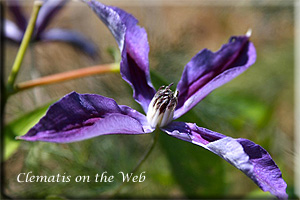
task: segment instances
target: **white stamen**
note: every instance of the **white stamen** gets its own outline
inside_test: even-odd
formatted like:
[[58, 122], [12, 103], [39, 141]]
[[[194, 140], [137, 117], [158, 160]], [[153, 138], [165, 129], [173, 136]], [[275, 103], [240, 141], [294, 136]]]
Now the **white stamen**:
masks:
[[170, 89], [170, 88], [172, 84], [170, 84], [170, 85], [166, 87], [164, 86], [159, 89], [151, 101], [149, 105], [147, 115], [147, 119], [150, 125], [154, 128], [157, 126], [161, 127], [165, 126], [170, 123], [173, 119], [174, 112], [175, 108], [177, 105], [177, 100], [178, 92], [177, 90], [174, 94]]

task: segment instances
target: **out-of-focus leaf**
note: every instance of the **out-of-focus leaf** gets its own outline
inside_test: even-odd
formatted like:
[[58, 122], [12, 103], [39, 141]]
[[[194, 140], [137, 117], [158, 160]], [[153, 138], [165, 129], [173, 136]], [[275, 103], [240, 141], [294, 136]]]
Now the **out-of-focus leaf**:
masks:
[[119, 49], [111, 46], [107, 48], [107, 53], [113, 58], [114, 62], [120, 62], [121, 60], [121, 55]]
[[187, 197], [197, 197], [201, 196], [218, 197], [223, 196], [225, 187], [224, 180], [224, 173], [223, 168], [222, 161], [219, 157], [214, 155], [210, 152], [198, 146], [179, 140], [170, 137], [166, 134], [162, 133], [159, 139], [160, 145], [165, 152], [170, 163], [174, 177], [177, 182]]
[[275, 197], [268, 192], [265, 192], [258, 188], [258, 189], [255, 190], [249, 193], [247, 193], [249, 194], [245, 196], [245, 199], [271, 199]]
[[219, 93], [219, 95], [214, 95], [216, 96], [214, 97], [219, 99], [217, 103], [219, 105], [227, 110], [234, 112], [235, 116], [229, 120], [234, 122], [234, 119], [240, 119], [244, 121], [246, 121], [253, 124], [256, 128], [262, 128], [267, 125], [271, 117], [272, 111], [272, 105], [269, 105], [252, 96], [246, 95], [239, 93]]
[[219, 127], [222, 124], [226, 126], [232, 126], [229, 128], [234, 128], [235, 130], [240, 131], [250, 126], [254, 129], [262, 129], [268, 126], [273, 114], [274, 108], [274, 103], [269, 104], [255, 97], [244, 93], [238, 92], [231, 92], [215, 91], [205, 99], [197, 106], [195, 108], [200, 114], [206, 121], [213, 122], [209, 125], [217, 124]]
[[295, 187], [291, 184], [287, 186], [287, 194], [289, 195], [289, 199], [300, 199], [300, 196], [297, 196], [296, 192], [295, 194]]
[[46, 197], [46, 199], [50, 199], [61, 200], [66, 200], [68, 199], [60, 196], [54, 195], [50, 195]]
[[4, 129], [4, 134], [5, 149], [4, 158], [5, 160], [9, 158], [17, 149], [19, 147], [20, 141], [15, 140], [15, 137], [18, 136], [26, 134], [31, 127], [33, 127], [46, 112], [48, 108], [53, 102], [51, 102], [26, 114], [15, 120], [7, 124]]
[[[154, 70], [150, 70], [150, 72], [151, 80], [153, 85], [156, 89], [160, 87], [161, 86], [165, 85], [169, 85], [171, 83], [168, 83], [166, 79], [165, 81], [164, 78], [155, 71]], [[175, 87], [177, 86], [172, 86]]]

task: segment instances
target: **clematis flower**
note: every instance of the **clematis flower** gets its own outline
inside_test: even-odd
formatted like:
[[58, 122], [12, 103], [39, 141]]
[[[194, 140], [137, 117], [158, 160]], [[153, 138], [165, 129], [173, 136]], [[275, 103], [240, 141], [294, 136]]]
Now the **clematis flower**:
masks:
[[[96, 46], [85, 37], [77, 32], [64, 29], [56, 28], [45, 30], [53, 18], [63, 7], [69, 0], [44, 0], [44, 4], [41, 8], [36, 22], [35, 31], [32, 37], [32, 41], [36, 42], [41, 41], [47, 42], [52, 41], [66, 42], [71, 44], [91, 56], [97, 55], [97, 50]], [[12, 16], [15, 20], [16, 23], [6, 19], [4, 22], [4, 34], [5, 38], [15, 43], [20, 44], [26, 29], [28, 21], [24, 13], [21, 8], [18, 0], [11, 0], [6, 3], [8, 3], [8, 7], [11, 12]]]
[[194, 144], [204, 148], [218, 155], [243, 172], [250, 178], [264, 191], [268, 191], [279, 198], [287, 198], [286, 189], [286, 184], [282, 177], [281, 171], [272, 159], [268, 152], [260, 146], [249, 140], [241, 138], [237, 139], [197, 126], [196, 124], [178, 121], [174, 121], [191, 109], [213, 90], [231, 80], [249, 68], [256, 61], [256, 53], [254, 45], [249, 40], [249, 35], [231, 37], [228, 43], [224, 45], [216, 53], [206, 49], [199, 51], [184, 68], [182, 76], [175, 92], [170, 89], [171, 85], [163, 86], [156, 92], [150, 80], [148, 55], [149, 49], [146, 31], [137, 25], [138, 21], [133, 16], [118, 8], [104, 5], [96, 1], [92, 0], [86, 2], [107, 26], [117, 41], [122, 57], [120, 65], [120, 71], [123, 79], [129, 83], [133, 90], [133, 97], [142, 107], [146, 115], [124, 105], [118, 105], [113, 99], [94, 94], [79, 94], [73, 91], [51, 106], [44, 117], [25, 135], [18, 138], [30, 141], [41, 141], [61, 143], [66, 143], [79, 141], [102, 135], [115, 134], [143, 134], [150, 133], [159, 128], [168, 135]]

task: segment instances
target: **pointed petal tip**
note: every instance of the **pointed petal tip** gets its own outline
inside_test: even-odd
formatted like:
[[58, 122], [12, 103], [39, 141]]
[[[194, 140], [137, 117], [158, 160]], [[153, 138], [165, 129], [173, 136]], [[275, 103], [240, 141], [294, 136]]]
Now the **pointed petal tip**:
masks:
[[253, 29], [249, 28], [245, 35], [246, 36], [249, 38], [250, 38], [252, 34], [252, 30]]
[[17, 136], [16, 135], [15, 140], [19, 140], [20, 142], [20, 140], [27, 141], [38, 141], [34, 138], [28, 137], [25, 135], [21, 136]]
[[15, 140], [22, 140], [29, 141], [33, 141], [33, 139], [29, 137], [25, 136], [27, 135], [23, 135], [21, 136], [17, 136], [16, 135]]

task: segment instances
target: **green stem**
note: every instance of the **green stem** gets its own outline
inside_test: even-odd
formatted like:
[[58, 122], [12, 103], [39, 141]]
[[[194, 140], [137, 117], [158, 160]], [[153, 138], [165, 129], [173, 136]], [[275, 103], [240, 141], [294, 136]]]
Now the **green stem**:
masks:
[[[135, 167], [130, 173], [131, 174], [135, 173], [149, 156], [154, 148], [158, 140], [160, 130], [159, 132], [159, 130], [155, 130], [154, 133], [154, 138], [152, 143], [148, 150], [145, 152], [143, 156]], [[123, 182], [112, 195], [111, 197], [113, 198], [123, 189], [127, 182]]]
[[149, 156], [154, 148], [156, 143], [158, 139], [159, 134], [159, 130], [156, 130], [154, 133], [154, 138], [152, 144], [148, 150], [140, 160], [138, 164], [136, 166], [131, 172], [131, 173], [135, 173], [144, 162]]
[[12, 68], [12, 70], [9, 76], [7, 84], [9, 94], [10, 93], [12, 89], [13, 91], [14, 84], [19, 71], [27, 48], [30, 42], [34, 29], [37, 17], [40, 9], [43, 3], [42, 1], [35, 1], [34, 4], [33, 10], [31, 15], [30, 20], [27, 27], [23, 38], [18, 52]]

